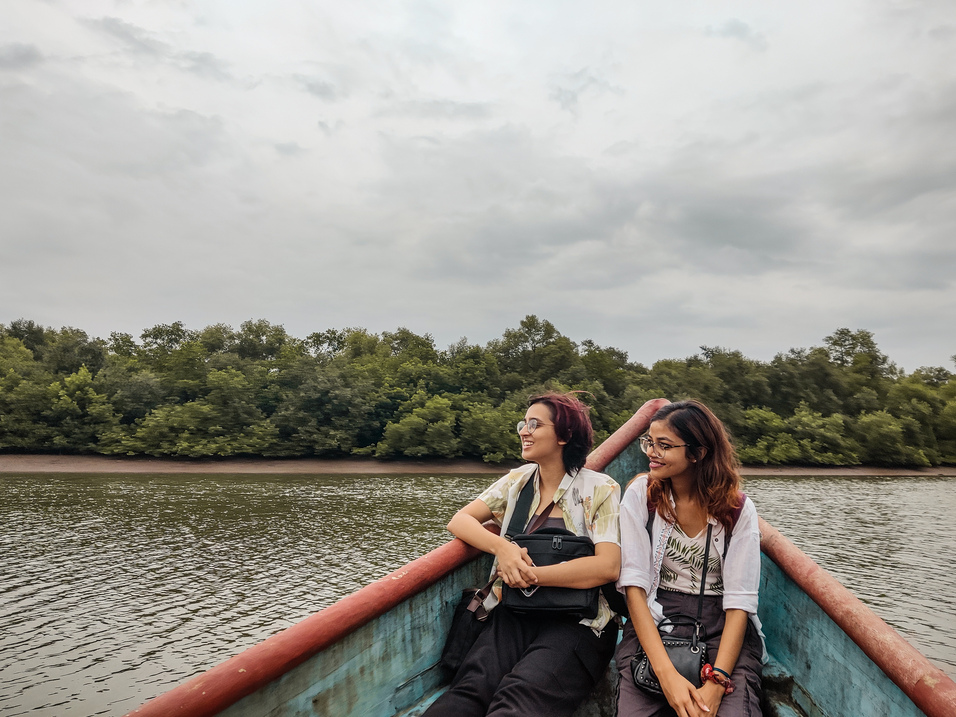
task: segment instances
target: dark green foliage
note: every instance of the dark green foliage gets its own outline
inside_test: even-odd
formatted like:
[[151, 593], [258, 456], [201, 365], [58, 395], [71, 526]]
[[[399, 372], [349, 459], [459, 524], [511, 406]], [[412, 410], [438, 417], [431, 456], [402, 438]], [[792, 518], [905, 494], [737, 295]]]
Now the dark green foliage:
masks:
[[492, 463], [519, 459], [519, 446], [514, 427], [524, 412], [528, 395], [547, 390], [577, 390], [591, 407], [596, 440], [603, 440], [649, 398], [698, 398], [711, 406], [727, 425], [745, 462], [764, 464], [841, 465], [867, 464], [924, 466], [956, 462], [956, 375], [942, 367], [923, 367], [905, 376], [878, 348], [871, 332], [839, 328], [818, 347], [791, 349], [768, 362], [754, 361], [731, 349], [704, 346], [696, 356], [659, 360], [650, 368], [629, 362], [626, 352], [586, 339], [578, 343], [561, 334], [551, 322], [530, 315], [484, 347], [463, 339], [440, 351], [429, 334], [419, 335], [404, 327], [377, 335], [360, 328], [324, 329], [299, 340], [265, 319], [244, 322], [237, 330], [219, 323], [194, 332], [178, 322], [145, 329], [137, 342], [130, 334], [112, 333], [106, 342], [73, 328], [51, 329], [22, 318], [0, 327], [0, 450], [147, 454], [159, 456], [331, 456], [368, 455], [386, 458], [479, 458]]

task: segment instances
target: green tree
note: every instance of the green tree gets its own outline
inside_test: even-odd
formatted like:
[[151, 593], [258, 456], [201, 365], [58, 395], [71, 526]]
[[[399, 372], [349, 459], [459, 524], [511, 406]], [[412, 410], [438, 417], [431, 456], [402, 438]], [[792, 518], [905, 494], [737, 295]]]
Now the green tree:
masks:
[[790, 417], [784, 419], [766, 407], [745, 410], [745, 424], [746, 428], [739, 437], [738, 451], [741, 461], [752, 464], [853, 465], [859, 462], [856, 444], [848, 438], [845, 418], [840, 413], [825, 417], [802, 402]]
[[[208, 326], [196, 333], [195, 338], [202, 346], [209, 355], [233, 353], [237, 352], [237, 335], [230, 325], [219, 323]], [[254, 338], [248, 334], [244, 337], [247, 342], [246, 349], [250, 348], [249, 344], [256, 344], [257, 338], [265, 340], [261, 336]]]
[[148, 357], [163, 357], [174, 351], [187, 342], [194, 339], [194, 332], [187, 330], [182, 322], [177, 321], [172, 324], [160, 324], [145, 330], [141, 333], [142, 349]]
[[820, 346], [812, 349], [791, 349], [786, 353], [777, 354], [766, 369], [770, 394], [766, 405], [780, 415], [789, 415], [802, 403], [825, 415], [842, 412], [846, 401], [851, 393], [845, 374], [839, 365], [832, 362], [828, 351]]
[[10, 325], [3, 329], [3, 334], [8, 337], [19, 340], [26, 349], [30, 351], [35, 360], [41, 361], [43, 357], [43, 351], [47, 344], [49, 330], [31, 320], [21, 318], [12, 321]]
[[580, 360], [576, 344], [566, 337], [560, 334], [551, 322], [539, 319], [534, 315], [528, 315], [521, 321], [518, 329], [507, 329], [501, 339], [489, 342], [488, 349], [495, 357], [505, 377], [507, 391], [532, 383], [541, 383], [554, 378]]
[[499, 398], [501, 394], [501, 372], [495, 355], [479, 346], [468, 344], [466, 339], [462, 338], [459, 342], [451, 345], [444, 356], [444, 363], [452, 373], [451, 380], [457, 392], [486, 395], [493, 399]]
[[376, 449], [375, 455], [379, 457], [393, 456], [422, 457], [428, 456], [449, 458], [460, 455], [459, 441], [455, 433], [456, 417], [450, 400], [439, 396], [428, 398], [420, 394], [411, 400], [415, 403], [423, 403], [395, 423], [390, 423], [386, 426], [384, 437]]
[[44, 418], [44, 413], [50, 408], [51, 402], [49, 387], [53, 379], [53, 375], [34, 359], [34, 354], [21, 339], [6, 335], [0, 337], [0, 450], [39, 451], [49, 450], [54, 433]]
[[210, 370], [207, 383], [208, 392], [205, 397], [181, 404], [161, 406], [139, 421], [131, 435], [122, 440], [117, 450], [154, 455], [167, 455], [197, 457], [206, 456], [253, 455], [269, 453], [278, 437], [278, 431], [254, 404], [254, 388], [245, 375], [234, 369]]
[[947, 401], [941, 409], [938, 420], [938, 428], [939, 434], [938, 445], [940, 453], [941, 462], [949, 464], [956, 464], [956, 399]]
[[242, 358], [260, 361], [274, 360], [280, 357], [283, 349], [291, 344], [301, 344], [301, 350], [305, 351], [305, 346], [288, 335], [282, 325], [274, 325], [267, 321], [261, 319], [254, 321], [250, 320], [242, 323], [239, 331], [234, 337], [236, 353]]
[[114, 412], [106, 395], [98, 393], [95, 389], [92, 374], [84, 365], [78, 371], [49, 386], [51, 398], [50, 408], [44, 412], [45, 419], [52, 428], [52, 447], [60, 449], [70, 449], [85, 453], [103, 450], [107, 452], [120, 441], [119, 418]]
[[942, 437], [939, 423], [945, 400], [938, 388], [926, 382], [923, 375], [913, 375], [898, 380], [890, 386], [884, 404], [887, 410], [895, 417], [903, 421], [906, 441], [913, 446], [920, 449], [932, 465], [938, 465], [940, 458], [937, 436]]
[[863, 463], [873, 465], [894, 465], [928, 467], [930, 462], [922, 450], [907, 441], [907, 424], [914, 423], [912, 419], [899, 419], [884, 410], [861, 414], [857, 420], [854, 431], [860, 447], [860, 456]]
[[381, 438], [385, 424], [378, 410], [383, 400], [380, 390], [367, 372], [360, 367], [345, 367], [331, 366], [312, 370], [301, 384], [286, 387], [282, 400], [271, 418], [279, 432], [279, 441], [275, 450], [284, 455], [348, 455], [355, 450], [375, 446]]
[[144, 417], [152, 410], [163, 404], [166, 394], [160, 378], [151, 370], [140, 368], [136, 360], [117, 354], [113, 354], [108, 357], [106, 365], [98, 372], [93, 381], [95, 390], [108, 398], [113, 410], [118, 416], [121, 425], [128, 425]]
[[620, 397], [626, 389], [628, 384], [628, 356], [626, 352], [612, 347], [601, 347], [588, 338], [580, 344], [584, 352], [581, 356], [581, 363], [590, 379], [600, 381], [604, 390], [611, 396]]
[[470, 402], [460, 416], [461, 435], [459, 439], [463, 455], [480, 456], [485, 462], [499, 463], [509, 459], [516, 458], [520, 455], [520, 443], [515, 427], [525, 413], [512, 403], [498, 407], [483, 403]]
[[825, 344], [832, 361], [846, 370], [850, 386], [850, 392], [856, 397], [862, 397], [857, 406], [851, 406], [851, 412], [875, 409], [873, 396], [880, 397], [884, 396], [890, 379], [898, 374], [896, 367], [878, 348], [871, 332], [864, 330], [853, 331], [842, 327], [823, 340]]

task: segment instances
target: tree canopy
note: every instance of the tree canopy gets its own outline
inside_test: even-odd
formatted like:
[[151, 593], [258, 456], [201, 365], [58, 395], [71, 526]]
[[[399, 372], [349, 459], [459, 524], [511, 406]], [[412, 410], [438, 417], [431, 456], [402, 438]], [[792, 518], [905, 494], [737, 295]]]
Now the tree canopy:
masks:
[[22, 318], [0, 327], [0, 451], [201, 457], [247, 455], [276, 457], [365, 455], [383, 458], [471, 457], [497, 463], [519, 455], [515, 426], [530, 394], [546, 390], [579, 390], [591, 408], [597, 441], [603, 440], [649, 398], [696, 398], [708, 404], [729, 428], [745, 464], [930, 466], [956, 462], [956, 376], [944, 367], [922, 367], [906, 376], [880, 351], [871, 331], [839, 328], [815, 347], [787, 349], [767, 363], [747, 358], [739, 350], [702, 346], [699, 353], [682, 359], [664, 358], [649, 367], [629, 361], [626, 352], [585, 339], [579, 342], [561, 334], [551, 322], [531, 314], [483, 347], [463, 339], [441, 350], [429, 334], [419, 335], [404, 327], [378, 335], [361, 328], [325, 329], [298, 339], [268, 320], [247, 320], [236, 330], [222, 323], [191, 331], [181, 321], [145, 329], [138, 338], [114, 331], [105, 341], [72, 326], [55, 330]]

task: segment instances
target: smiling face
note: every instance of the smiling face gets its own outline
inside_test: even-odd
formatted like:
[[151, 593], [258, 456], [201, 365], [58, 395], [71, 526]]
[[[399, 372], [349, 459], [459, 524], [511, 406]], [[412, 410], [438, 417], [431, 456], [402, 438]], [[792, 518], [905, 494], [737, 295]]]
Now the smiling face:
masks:
[[654, 421], [650, 426], [648, 434], [656, 446], [672, 446], [665, 451], [653, 448], [648, 455], [650, 474], [653, 479], [676, 478], [694, 478], [695, 465], [688, 452], [688, 448], [683, 445], [689, 442], [683, 439], [673, 428], [668, 421]]
[[567, 441], [559, 441], [555, 431], [554, 420], [548, 405], [544, 403], [535, 403], [528, 408], [525, 414], [525, 422], [535, 419], [539, 424], [532, 434], [526, 425], [519, 433], [521, 441], [521, 453], [523, 460], [540, 464], [562, 458], [563, 448]]

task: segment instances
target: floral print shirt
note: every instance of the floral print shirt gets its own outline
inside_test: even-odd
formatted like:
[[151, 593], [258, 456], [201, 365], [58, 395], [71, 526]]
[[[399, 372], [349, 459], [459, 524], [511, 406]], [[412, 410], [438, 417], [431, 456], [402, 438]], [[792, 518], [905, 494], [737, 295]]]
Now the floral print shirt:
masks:
[[[588, 536], [594, 543], [607, 542], [620, 546], [620, 486], [610, 476], [583, 468], [573, 476], [566, 473], [554, 495], [556, 504], [561, 510], [566, 529], [580, 536]], [[479, 496], [492, 513], [494, 522], [504, 531], [509, 524], [520, 492], [528, 480], [535, 479], [535, 490], [528, 519], [537, 511], [541, 501], [535, 464], [528, 464], [513, 470], [498, 480]], [[581, 620], [581, 624], [587, 625], [599, 635], [614, 615], [602, 594], [599, 599], [599, 610], [596, 618]], [[501, 598], [503, 581], [498, 579], [483, 606], [489, 611], [497, 605]], [[493, 575], [498, 561], [492, 567]]]

